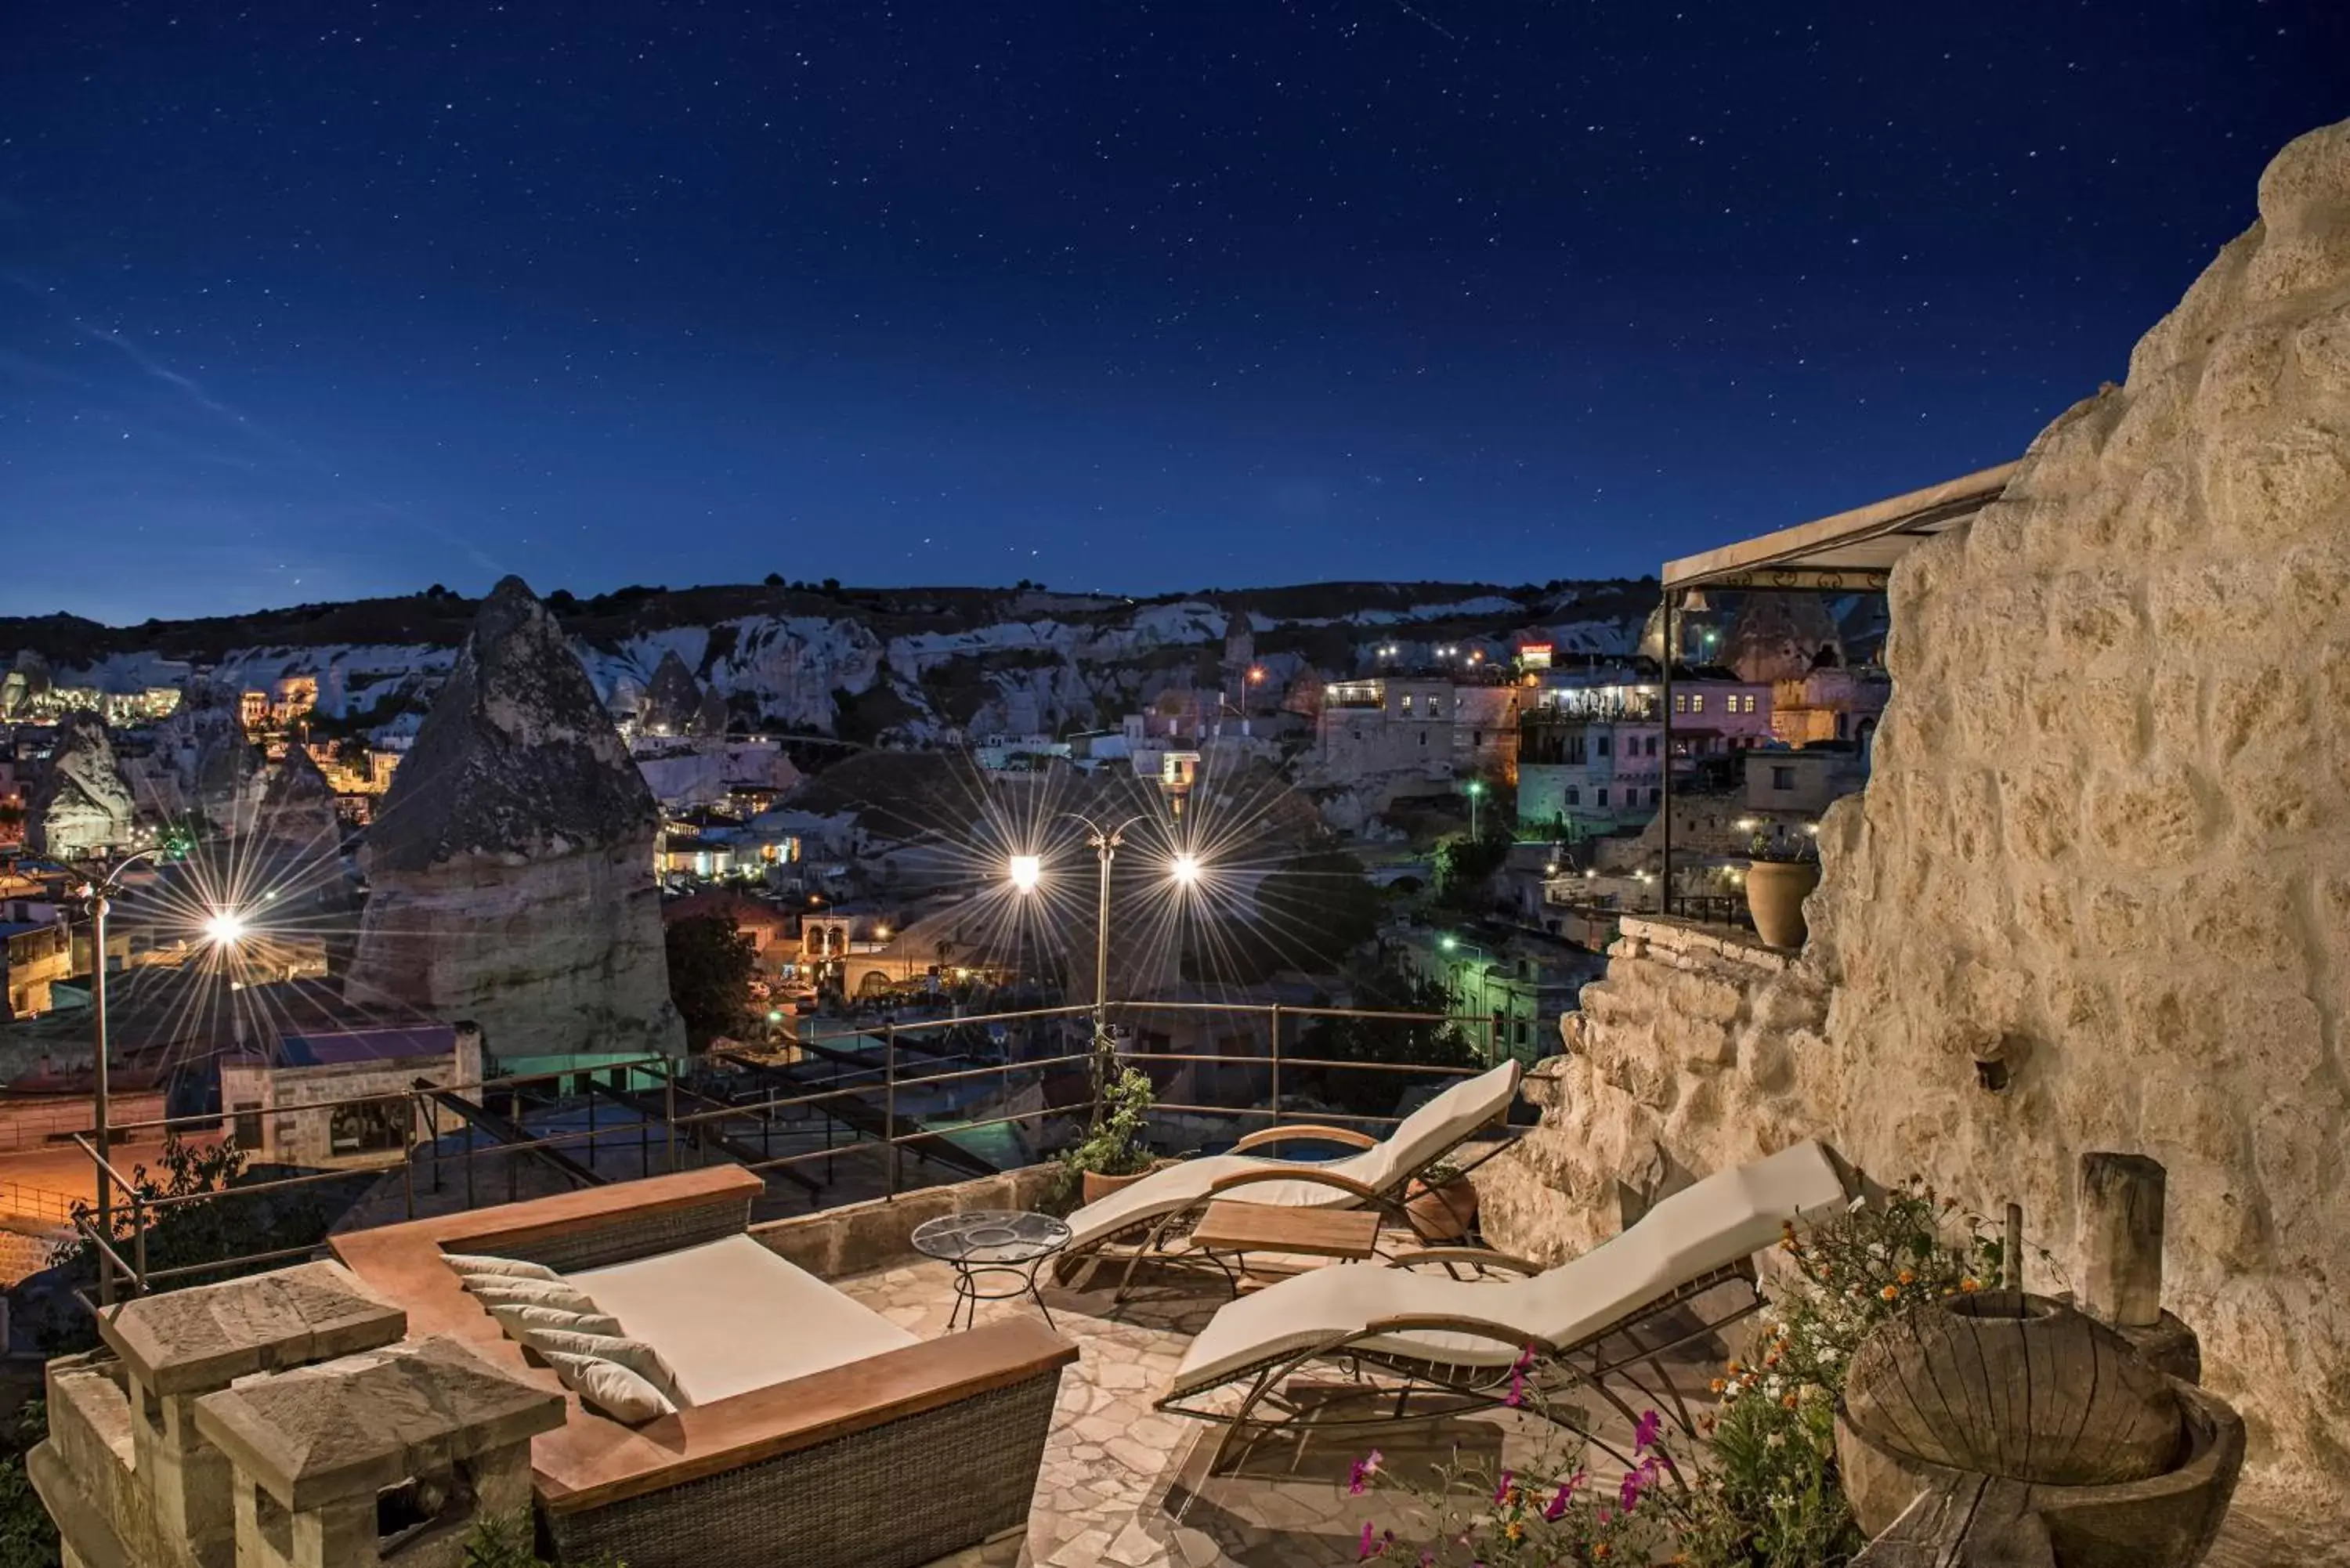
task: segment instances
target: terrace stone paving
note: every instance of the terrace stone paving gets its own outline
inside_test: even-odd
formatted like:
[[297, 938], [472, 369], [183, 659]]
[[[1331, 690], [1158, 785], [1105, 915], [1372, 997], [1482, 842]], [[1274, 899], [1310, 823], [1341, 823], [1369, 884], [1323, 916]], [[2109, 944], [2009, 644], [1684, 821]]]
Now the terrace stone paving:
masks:
[[[1331, 1437], [1294, 1447], [1265, 1441], [1233, 1473], [1209, 1475], [1221, 1429], [1153, 1410], [1191, 1339], [1227, 1295], [1196, 1282], [1187, 1291], [1141, 1290], [1113, 1318], [1110, 1291], [1045, 1290], [1057, 1328], [1081, 1346], [1081, 1360], [1066, 1374], [1026, 1538], [959, 1554], [938, 1568], [1079, 1568], [1099, 1563], [1121, 1568], [1188, 1568], [1355, 1563], [1361, 1524], [1377, 1513], [1384, 1523], [1396, 1513], [1393, 1496], [1349, 1497], [1346, 1485], [1348, 1467], [1368, 1443]], [[921, 1262], [837, 1282], [838, 1288], [923, 1338], [943, 1334], [951, 1300], [951, 1273], [945, 1263]], [[1453, 1451], [1518, 1455], [1531, 1443], [1532, 1423], [1514, 1416], [1413, 1424], [1377, 1438], [1388, 1465], [1439, 1462]], [[1690, 1361], [1675, 1381], [1685, 1389], [1701, 1388], [1712, 1363]], [[1024, 1300], [982, 1303], [983, 1321], [1036, 1308]]]
[[[1395, 1495], [1348, 1496], [1347, 1469], [1366, 1444], [1329, 1438], [1293, 1449], [1266, 1443], [1232, 1473], [1210, 1476], [1219, 1429], [1152, 1409], [1191, 1339], [1226, 1296], [1197, 1282], [1186, 1292], [1140, 1292], [1113, 1316], [1110, 1291], [1044, 1290], [1055, 1325], [1081, 1347], [1081, 1360], [1065, 1375], [1026, 1537], [961, 1552], [932, 1568], [1275, 1568], [1356, 1563], [1361, 1523], [1395, 1519]], [[1534, 1423], [1523, 1417], [1503, 1416], [1413, 1424], [1378, 1436], [1388, 1469], [1438, 1464], [1454, 1452], [1519, 1464], [1533, 1447]], [[923, 1338], [942, 1335], [952, 1300], [952, 1272], [942, 1262], [923, 1261], [835, 1282], [838, 1288]], [[2239, 1507], [2231, 1513], [2205, 1568], [2266, 1568], [2299, 1558], [2293, 1525]], [[1696, 1409], [1720, 1357], [1700, 1353], [1673, 1364], [1674, 1383]], [[1017, 1299], [981, 1303], [982, 1321], [1035, 1310], [1032, 1302]], [[1602, 1436], [1621, 1446], [1629, 1434], [1600, 1428]]]

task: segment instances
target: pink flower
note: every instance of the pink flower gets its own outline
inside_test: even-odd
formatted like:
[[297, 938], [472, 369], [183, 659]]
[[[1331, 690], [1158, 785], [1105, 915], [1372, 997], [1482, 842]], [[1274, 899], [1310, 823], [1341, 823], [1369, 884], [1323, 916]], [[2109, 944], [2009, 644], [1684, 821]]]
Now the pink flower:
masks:
[[1636, 1457], [1654, 1446], [1660, 1428], [1660, 1420], [1656, 1411], [1652, 1409], [1644, 1412], [1636, 1428], [1634, 1452]]
[[1587, 1473], [1579, 1469], [1559, 1488], [1544, 1510], [1543, 1516], [1546, 1521], [1555, 1522], [1563, 1516], [1573, 1495], [1586, 1479]]
[[1535, 1353], [1533, 1345], [1527, 1345], [1511, 1367], [1510, 1391], [1503, 1403], [1509, 1407], [1519, 1407], [1523, 1404], [1526, 1386], [1525, 1372], [1533, 1360]]
[[1501, 1474], [1492, 1500], [1496, 1505], [1503, 1505], [1507, 1503], [1509, 1494], [1513, 1489], [1514, 1471], [1510, 1469], [1503, 1469]]
[[1376, 1532], [1371, 1522], [1365, 1521], [1358, 1539], [1357, 1561], [1361, 1562], [1385, 1555], [1395, 1541], [1393, 1531]]
[[1659, 1471], [1658, 1462], [1652, 1456], [1635, 1469], [1626, 1473], [1620, 1485], [1618, 1501], [1623, 1511], [1627, 1513], [1636, 1508], [1644, 1488], [1653, 1483]]
[[1350, 1470], [1348, 1488], [1349, 1495], [1362, 1495], [1370, 1479], [1379, 1473], [1384, 1457], [1380, 1450], [1373, 1449], [1364, 1458], [1354, 1462]]

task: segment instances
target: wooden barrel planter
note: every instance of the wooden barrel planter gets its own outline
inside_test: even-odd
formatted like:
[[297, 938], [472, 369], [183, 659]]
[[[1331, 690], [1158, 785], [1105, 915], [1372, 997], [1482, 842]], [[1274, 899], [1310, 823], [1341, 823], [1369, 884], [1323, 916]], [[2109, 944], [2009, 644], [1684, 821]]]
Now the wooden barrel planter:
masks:
[[2190, 1568], [2205, 1555], [2225, 1515], [2243, 1459], [2244, 1424], [2226, 1403], [2154, 1367], [2119, 1334], [2058, 1300], [2002, 1291], [1922, 1303], [1880, 1327], [1855, 1351], [1836, 1422], [1837, 1458], [1856, 1521], [1877, 1541], [1855, 1567], [1964, 1561], [1963, 1551], [1998, 1544], [2011, 1561], [2051, 1563], [2057, 1568]]

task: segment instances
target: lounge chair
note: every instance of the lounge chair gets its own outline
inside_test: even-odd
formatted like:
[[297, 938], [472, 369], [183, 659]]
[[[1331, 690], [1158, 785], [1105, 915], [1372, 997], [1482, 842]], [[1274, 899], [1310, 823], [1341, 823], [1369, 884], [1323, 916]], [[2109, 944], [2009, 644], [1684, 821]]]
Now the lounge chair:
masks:
[[[1385, 1264], [1338, 1264], [1290, 1279], [1222, 1307], [1191, 1345], [1159, 1408], [1230, 1426], [1249, 1441], [1280, 1427], [1362, 1427], [1404, 1417], [1408, 1400], [1421, 1396], [1421, 1415], [1455, 1415], [1501, 1403], [1530, 1348], [1541, 1360], [1528, 1374], [1594, 1392], [1630, 1422], [1633, 1409], [1610, 1385], [1622, 1380], [1660, 1408], [1669, 1401], [1686, 1431], [1693, 1423], [1659, 1365], [1663, 1355], [1727, 1326], [1762, 1305], [1752, 1256], [1779, 1241], [1787, 1223], [1806, 1222], [1843, 1209], [1848, 1188], [1832, 1155], [1818, 1142], [1805, 1142], [1736, 1169], [1717, 1173], [1664, 1199], [1631, 1227], [1567, 1263], [1546, 1270], [1477, 1248], [1438, 1248], [1402, 1255]], [[1289, 1379], [1319, 1362], [1352, 1374], [1349, 1384], [1291, 1387]], [[1333, 1415], [1351, 1395], [1386, 1407], [1356, 1418]], [[1462, 1265], [1526, 1276], [1507, 1281], [1454, 1277]], [[1245, 1389], [1238, 1407], [1221, 1411], [1208, 1401], [1232, 1386]], [[1648, 1389], [1633, 1374], [1644, 1363], [1659, 1376], [1659, 1389]], [[1732, 1298], [1710, 1309], [1702, 1303], [1727, 1290]], [[1444, 1275], [1413, 1271], [1426, 1262], [1445, 1266]], [[1366, 1370], [1388, 1375], [1385, 1382], [1362, 1382]]]
[[[1149, 1227], [1142, 1240], [1128, 1254], [1118, 1295], [1122, 1299], [1139, 1263], [1147, 1258], [1170, 1259], [1170, 1247], [1213, 1199], [1231, 1198], [1253, 1203], [1318, 1207], [1377, 1206], [1400, 1218], [1402, 1196], [1409, 1181], [1490, 1126], [1504, 1119], [1517, 1091], [1521, 1067], [1513, 1059], [1447, 1087], [1402, 1120], [1384, 1140], [1346, 1128], [1304, 1124], [1274, 1126], [1243, 1137], [1230, 1153], [1179, 1162], [1162, 1168], [1068, 1216], [1072, 1234], [1057, 1274], [1081, 1290], [1104, 1261], [1109, 1242]], [[1259, 1153], [1274, 1143], [1302, 1140], [1352, 1145], [1359, 1153], [1315, 1164]]]

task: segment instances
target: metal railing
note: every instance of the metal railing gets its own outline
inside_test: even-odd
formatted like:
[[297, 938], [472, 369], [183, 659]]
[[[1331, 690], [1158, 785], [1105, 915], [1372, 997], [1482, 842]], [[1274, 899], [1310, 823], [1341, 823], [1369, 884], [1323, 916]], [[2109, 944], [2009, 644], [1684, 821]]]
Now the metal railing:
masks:
[[[656, 1054], [536, 1073], [448, 1082], [296, 1105], [264, 1105], [110, 1126], [116, 1154], [127, 1138], [228, 1132], [242, 1118], [332, 1126], [336, 1112], [364, 1109], [380, 1125], [387, 1113], [403, 1128], [400, 1144], [341, 1164], [175, 1193], [142, 1166], [127, 1174], [81, 1133], [71, 1137], [113, 1195], [113, 1234], [102, 1233], [91, 1204], [68, 1203], [59, 1217], [88, 1245], [98, 1272], [96, 1311], [129, 1294], [320, 1255], [323, 1241], [154, 1265], [149, 1254], [159, 1228], [199, 1206], [273, 1202], [322, 1186], [400, 1172], [399, 1204], [380, 1222], [416, 1218], [462, 1181], [463, 1209], [512, 1200], [525, 1163], [537, 1159], [570, 1179], [606, 1179], [601, 1166], [626, 1162], [640, 1177], [721, 1159], [805, 1190], [811, 1207], [906, 1191], [906, 1157], [941, 1169], [982, 1161], [957, 1136], [1056, 1122], [1072, 1142], [1099, 1105], [1096, 1085], [1064, 1104], [1045, 1104], [1041, 1084], [1055, 1074], [1090, 1074], [1095, 1058], [1089, 1005], [1068, 1005], [963, 1016], [894, 1019], [724, 1052], [725, 1068]], [[1244, 1088], [1242, 1099], [1155, 1102], [1151, 1116], [1273, 1120], [1340, 1075], [1390, 1075], [1436, 1080], [1471, 1074], [1480, 1067], [1295, 1054], [1294, 1047], [1318, 1021], [1347, 1021], [1374, 1027], [1453, 1026], [1488, 1065], [1508, 1054], [1501, 1020], [1490, 1016], [1255, 1003], [1115, 1002], [1103, 1011], [1133, 1031], [1118, 1059], [1173, 1081], [1193, 1065], [1192, 1085]], [[1023, 1026], [1042, 1053], [950, 1066], [971, 1054], [925, 1036], [995, 1030]], [[1209, 1051], [1172, 1049], [1173, 1030], [1143, 1032], [1153, 1016], [1262, 1023]], [[1003, 1114], [972, 1116], [910, 1110], [910, 1104], [994, 1079]], [[834, 1161], [880, 1155], [880, 1191], [830, 1192]], [[818, 1127], [823, 1145], [772, 1156], [773, 1137], [787, 1118], [799, 1137]], [[1315, 1105], [1316, 1121], [1390, 1126], [1398, 1116]], [[504, 1163], [506, 1178], [485, 1195], [477, 1170], [485, 1155]], [[1025, 1077], [1039, 1086], [1035, 1108], [1012, 1108], [1014, 1080]], [[1048, 1157], [1054, 1140], [1046, 1128], [1022, 1147], [1032, 1158]], [[728, 1133], [727, 1124], [758, 1123], [758, 1147]], [[534, 1131], [529, 1123], [582, 1116], [587, 1125]], [[609, 1126], [598, 1120], [599, 1101], [629, 1114]], [[827, 1180], [811, 1180], [801, 1168], [825, 1162]], [[941, 1157], [941, 1145], [953, 1145], [962, 1158]], [[855, 1135], [835, 1143], [836, 1126]], [[659, 1088], [629, 1088], [650, 1077]]]

